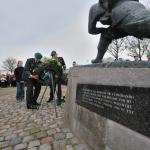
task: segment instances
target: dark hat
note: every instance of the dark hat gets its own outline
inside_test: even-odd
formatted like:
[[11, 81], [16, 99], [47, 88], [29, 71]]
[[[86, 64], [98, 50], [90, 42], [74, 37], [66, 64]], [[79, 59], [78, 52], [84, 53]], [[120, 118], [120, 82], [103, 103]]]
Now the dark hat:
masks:
[[56, 51], [52, 51], [51, 54], [51, 56], [53, 56], [57, 54]]
[[41, 59], [43, 57], [41, 53], [38, 52], [34, 54], [35, 58], [37, 59]]

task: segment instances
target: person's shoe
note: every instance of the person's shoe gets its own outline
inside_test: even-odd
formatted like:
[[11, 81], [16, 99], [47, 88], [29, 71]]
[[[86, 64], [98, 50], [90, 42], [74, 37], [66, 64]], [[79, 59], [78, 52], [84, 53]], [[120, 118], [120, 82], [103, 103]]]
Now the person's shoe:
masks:
[[65, 99], [61, 99], [61, 103], [65, 103]]
[[32, 104], [38, 106], [40, 105], [40, 104], [36, 102], [34, 103]]
[[18, 103], [21, 102], [21, 99], [16, 99], [17, 104]]
[[52, 101], [52, 99], [50, 99], [47, 101], [48, 103]]
[[26, 109], [37, 109], [37, 106], [35, 105], [31, 105], [26, 107], [28, 108]]
[[61, 104], [61, 102], [59, 102], [58, 101], [57, 106], [60, 106]]
[[21, 101], [24, 101], [24, 98], [21, 98]]

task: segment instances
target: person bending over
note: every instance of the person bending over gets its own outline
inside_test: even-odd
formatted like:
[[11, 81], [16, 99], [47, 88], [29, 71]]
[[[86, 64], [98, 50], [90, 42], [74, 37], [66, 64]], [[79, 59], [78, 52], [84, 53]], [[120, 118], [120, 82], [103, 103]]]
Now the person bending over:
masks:
[[30, 109], [37, 109], [37, 105], [40, 105], [37, 103], [37, 99], [40, 93], [41, 88], [41, 84], [37, 81], [38, 77], [38, 74], [35, 73], [35, 68], [43, 62], [40, 61], [42, 57], [42, 54], [37, 52], [36, 54], [35, 52], [34, 58], [31, 58], [27, 59], [25, 66], [23, 75], [25, 79], [27, 84], [26, 83], [27, 88], [26, 93], [26, 100], [27, 108]]

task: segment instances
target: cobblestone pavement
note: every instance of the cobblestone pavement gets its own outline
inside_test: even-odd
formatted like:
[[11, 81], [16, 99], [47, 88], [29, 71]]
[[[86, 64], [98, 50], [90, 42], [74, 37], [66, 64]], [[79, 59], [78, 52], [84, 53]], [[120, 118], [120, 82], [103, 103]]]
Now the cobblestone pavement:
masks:
[[44, 99], [42, 105], [39, 110], [30, 110], [26, 109], [25, 101], [17, 103], [15, 99], [15, 88], [6, 88], [4, 93], [1, 92], [2, 89], [0, 89], [0, 150], [56, 150], [88, 150], [87, 145], [83, 144], [75, 137], [74, 136], [69, 129], [64, 127], [63, 122], [63, 106], [59, 107], [57, 107], [58, 117], [57, 119], [55, 116], [55, 111], [53, 102], [48, 104], [46, 103], [46, 99]]

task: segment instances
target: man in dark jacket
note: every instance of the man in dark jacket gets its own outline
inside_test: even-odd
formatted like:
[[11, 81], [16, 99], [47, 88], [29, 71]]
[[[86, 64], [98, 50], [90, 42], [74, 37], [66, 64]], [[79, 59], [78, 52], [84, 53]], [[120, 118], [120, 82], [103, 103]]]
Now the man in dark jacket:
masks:
[[22, 101], [24, 98], [24, 82], [22, 76], [24, 68], [23, 66], [23, 62], [22, 61], [18, 61], [17, 66], [17, 67], [14, 72], [15, 77], [16, 79], [16, 83], [17, 89], [16, 98], [17, 102]]
[[[24, 70], [23, 76], [27, 83], [26, 98], [27, 108], [30, 109], [37, 109], [37, 105], [40, 105], [37, 103], [37, 99], [40, 93], [41, 87], [41, 85], [38, 81], [37, 83], [38, 76], [39, 75], [34, 72], [34, 71], [36, 67], [42, 63], [40, 60], [41, 60], [42, 56], [43, 55], [39, 53], [35, 53], [35, 58], [31, 58], [27, 59]], [[33, 89], [34, 87], [34, 91]]]
[[[62, 77], [63, 71], [64, 70], [66, 69], [66, 65], [64, 59], [62, 57], [58, 57], [58, 55], [56, 51], [52, 51], [51, 54], [52, 57], [51, 60], [55, 60], [59, 62], [57, 63], [60, 64], [62, 68], [61, 71], [60, 75], [61, 74]], [[61, 85], [62, 84], [61, 77], [54, 86], [54, 90], [55, 90], [57, 85], [57, 105], [60, 105], [61, 103], [62, 92]], [[51, 102], [53, 99], [54, 95], [53, 90], [51, 85], [50, 88], [50, 97], [48, 101], [46, 102]]]

